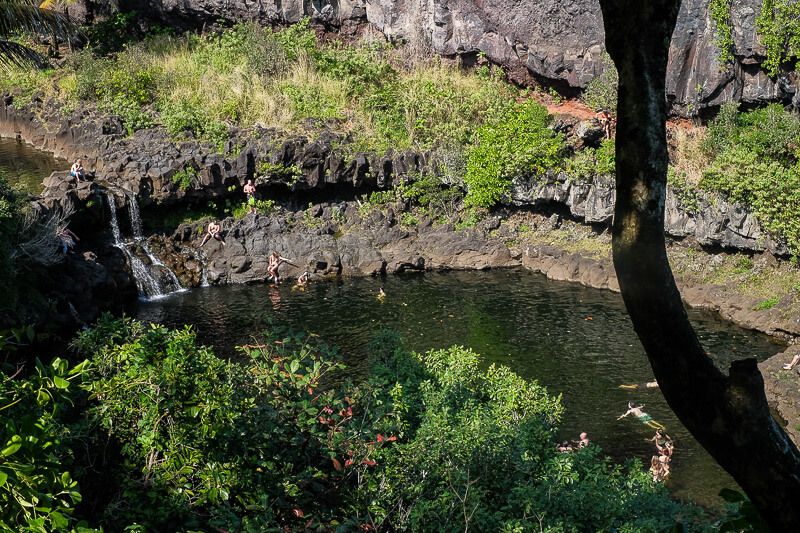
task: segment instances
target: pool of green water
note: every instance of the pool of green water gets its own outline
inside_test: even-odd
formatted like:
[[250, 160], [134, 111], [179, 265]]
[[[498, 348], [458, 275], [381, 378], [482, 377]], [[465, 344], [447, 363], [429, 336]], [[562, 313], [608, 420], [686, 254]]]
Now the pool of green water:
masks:
[[70, 165], [66, 160], [57, 158], [46, 152], [41, 151], [23, 142], [9, 138], [0, 138], [0, 174], [14, 187], [34, 195], [40, 194], [43, 189], [42, 181], [54, 171], [68, 170]]
[[[689, 498], [705, 506], [719, 506], [718, 491], [724, 487], [737, 488], [734, 482], [692, 438], [670, 410], [658, 388], [634, 391], [619, 389], [620, 384], [645, 383], [654, 377], [618, 294], [547, 280], [543, 276], [522, 270], [413, 275], [314, 283], [303, 291], [259, 285], [201, 288], [156, 301], [140, 303], [138, 318], [167, 325], [194, 324], [203, 343], [214, 345], [220, 353], [232, 354], [235, 344], [248, 342], [264, 328], [265, 318], [319, 334], [325, 341], [338, 347], [350, 367], [363, 372], [367, 355], [366, 346], [376, 331], [387, 327], [402, 334], [412, 349], [424, 350], [457, 344], [467, 346], [484, 355], [486, 363], [503, 363], [522, 376], [546, 385], [551, 394], [561, 394], [566, 411], [560, 427], [561, 437], [575, 439], [582, 430], [617, 461], [637, 457], [647, 464], [654, 451], [651, 429], [631, 417], [617, 421], [630, 400], [646, 404], [645, 410], [665, 426], [676, 445], [669, 488], [676, 498]], [[768, 337], [736, 327], [707, 312], [691, 311], [690, 316], [708, 353], [724, 368], [735, 358], [754, 356], [762, 360], [782, 349]], [[376, 295], [382, 285], [388, 296], [381, 302]]]

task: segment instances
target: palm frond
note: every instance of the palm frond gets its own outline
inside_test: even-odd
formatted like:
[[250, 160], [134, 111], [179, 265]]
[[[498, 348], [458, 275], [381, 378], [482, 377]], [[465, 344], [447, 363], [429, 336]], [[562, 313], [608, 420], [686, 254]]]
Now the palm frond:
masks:
[[0, 67], [4, 68], [17, 67], [25, 67], [34, 66], [38, 68], [43, 68], [49, 65], [47, 60], [44, 56], [32, 49], [18, 43], [12, 41], [0, 40]]
[[62, 38], [68, 38], [75, 33], [75, 26], [67, 15], [48, 9], [43, 9], [33, 0], [0, 0], [0, 38], [8, 39], [15, 34], [22, 32], [52, 35]]

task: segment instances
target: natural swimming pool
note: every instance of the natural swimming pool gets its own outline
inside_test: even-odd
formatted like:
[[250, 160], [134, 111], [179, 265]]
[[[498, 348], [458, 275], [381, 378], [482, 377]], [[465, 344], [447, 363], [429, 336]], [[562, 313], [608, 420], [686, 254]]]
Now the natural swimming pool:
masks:
[[[488, 363], [505, 364], [525, 378], [538, 380], [553, 394], [561, 394], [566, 411], [561, 424], [561, 437], [575, 439], [581, 430], [618, 461], [636, 456], [646, 463], [653, 453], [653, 430], [630, 417], [617, 422], [630, 400], [646, 404], [645, 410], [665, 426], [677, 445], [668, 486], [676, 497], [692, 499], [704, 505], [717, 505], [719, 489], [736, 484], [701, 448], [672, 413], [658, 389], [622, 390], [619, 384], [644, 383], [654, 377], [618, 294], [550, 280], [525, 270], [500, 270], [496, 271], [395, 276], [313, 283], [304, 291], [292, 291], [290, 286], [241, 285], [195, 289], [156, 301], [139, 303], [139, 319], [171, 325], [194, 324], [202, 342], [215, 346], [222, 353], [231, 353], [234, 345], [248, 342], [264, 328], [266, 318], [314, 333], [339, 348], [346, 362], [356, 371], [363, 371], [367, 353], [366, 346], [376, 331], [387, 328], [401, 333], [412, 349], [423, 350], [461, 344], [480, 352]], [[706, 349], [722, 367], [739, 357], [754, 356], [762, 360], [778, 352], [782, 347], [764, 335], [738, 328], [707, 311], [689, 312]], [[388, 296], [381, 302], [376, 295], [382, 285]]]

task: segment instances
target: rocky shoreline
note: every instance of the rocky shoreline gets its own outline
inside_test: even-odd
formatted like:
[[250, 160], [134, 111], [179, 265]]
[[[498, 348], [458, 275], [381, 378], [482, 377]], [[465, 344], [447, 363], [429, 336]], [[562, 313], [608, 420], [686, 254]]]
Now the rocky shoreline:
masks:
[[[267, 278], [267, 254], [276, 249], [295, 263], [281, 274], [295, 277], [307, 269], [314, 277], [379, 275], [409, 271], [524, 267], [558, 281], [576, 282], [594, 288], [619, 291], [610, 259], [589, 257], [533, 242], [516, 243], [517, 229], [506, 222], [514, 212], [530, 212], [534, 225], [557, 225], [562, 215], [602, 228], [608, 225], [613, 211], [613, 180], [601, 176], [589, 181], [577, 181], [562, 173], [516, 181], [506, 206], [471, 227], [459, 227], [456, 220], [442, 224], [429, 218], [407, 219], [409, 205], [402, 201], [379, 206], [365, 205], [360, 198], [369, 191], [386, 190], [431, 167], [428, 155], [410, 152], [379, 155], [336, 151], [342, 139], [289, 137], [267, 129], [236, 130], [220, 154], [218, 148], [193, 141], [174, 142], [159, 127], [125, 136], [118, 121], [92, 110], [79, 110], [65, 118], [46, 102], [36, 101], [18, 109], [10, 96], [0, 102], [0, 135], [13, 136], [67, 159], [84, 158], [95, 173], [94, 181], [77, 183], [62, 174], [53, 174], [39, 203], [44, 210], [70, 204], [80, 208], [75, 223], [79, 231], [91, 233], [82, 255], [70, 257], [48, 287], [60, 287], [60, 315], [66, 321], [91, 322], [101, 310], [116, 309], [135, 297], [135, 285], [120, 249], [110, 244], [106, 191], [112, 191], [116, 206], [124, 212], [132, 201], [139, 202], [145, 215], [152, 210], [177, 209], [223, 198], [242, 202], [241, 186], [246, 179], [254, 179], [262, 197], [276, 197], [274, 212], [223, 219], [225, 246], [213, 240], [200, 248], [205, 221], [180, 224], [172, 234], [152, 234], [147, 240], [150, 248], [186, 287], [213, 284], [260, 282]], [[787, 252], [781, 244], [770, 240], [750, 213], [719, 198], [702, 198], [688, 209], [674, 191], [668, 196], [666, 233], [677, 242], [686, 238], [700, 245], [779, 255]], [[686, 305], [714, 310], [742, 327], [758, 330], [791, 342], [800, 336], [800, 321], [776, 309], [754, 310], [758, 300], [720, 290], [713, 286], [684, 283], [678, 280]], [[798, 417], [779, 400], [781, 372], [772, 368], [790, 357], [792, 349], [762, 364], [768, 392], [795, 436]], [[191, 167], [190, 183], [178, 183], [173, 176]], [[577, 124], [562, 123], [560, 127], [575, 128]]]

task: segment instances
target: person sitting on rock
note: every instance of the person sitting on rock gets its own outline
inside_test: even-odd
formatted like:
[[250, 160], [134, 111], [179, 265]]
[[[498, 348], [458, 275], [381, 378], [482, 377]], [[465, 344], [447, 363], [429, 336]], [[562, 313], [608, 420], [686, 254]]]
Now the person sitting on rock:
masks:
[[61, 242], [62, 252], [65, 256], [75, 246], [76, 242], [80, 240], [75, 233], [70, 230], [66, 225], [57, 231], [57, 236]]
[[82, 160], [78, 158], [71, 167], [70, 172], [70, 176], [74, 177], [80, 181], [86, 179], [85, 174], [85, 170], [82, 164]]
[[243, 189], [247, 199], [247, 204], [249, 205], [251, 213], [256, 213], [256, 199], [255, 195], [256, 193], [256, 189], [251, 179], [248, 179]]
[[209, 238], [213, 238], [220, 242], [225, 247], [225, 242], [221, 235], [221, 225], [217, 221], [213, 220], [209, 224], [207, 228], [207, 232], [203, 239], [201, 243], [201, 247], [205, 245]]
[[285, 262], [290, 263], [289, 260], [281, 256], [277, 251], [273, 251], [269, 258], [268, 265], [268, 279], [273, 280], [276, 285], [280, 283], [279, 273], [278, 271], [281, 264]]
[[589, 446], [590, 442], [588, 438], [588, 434], [585, 432], [581, 432], [579, 436], [578, 448], [583, 448]]
[[791, 370], [800, 360], [800, 352], [793, 357], [793, 358], [790, 363], [784, 364], [782, 368], [785, 370]]

